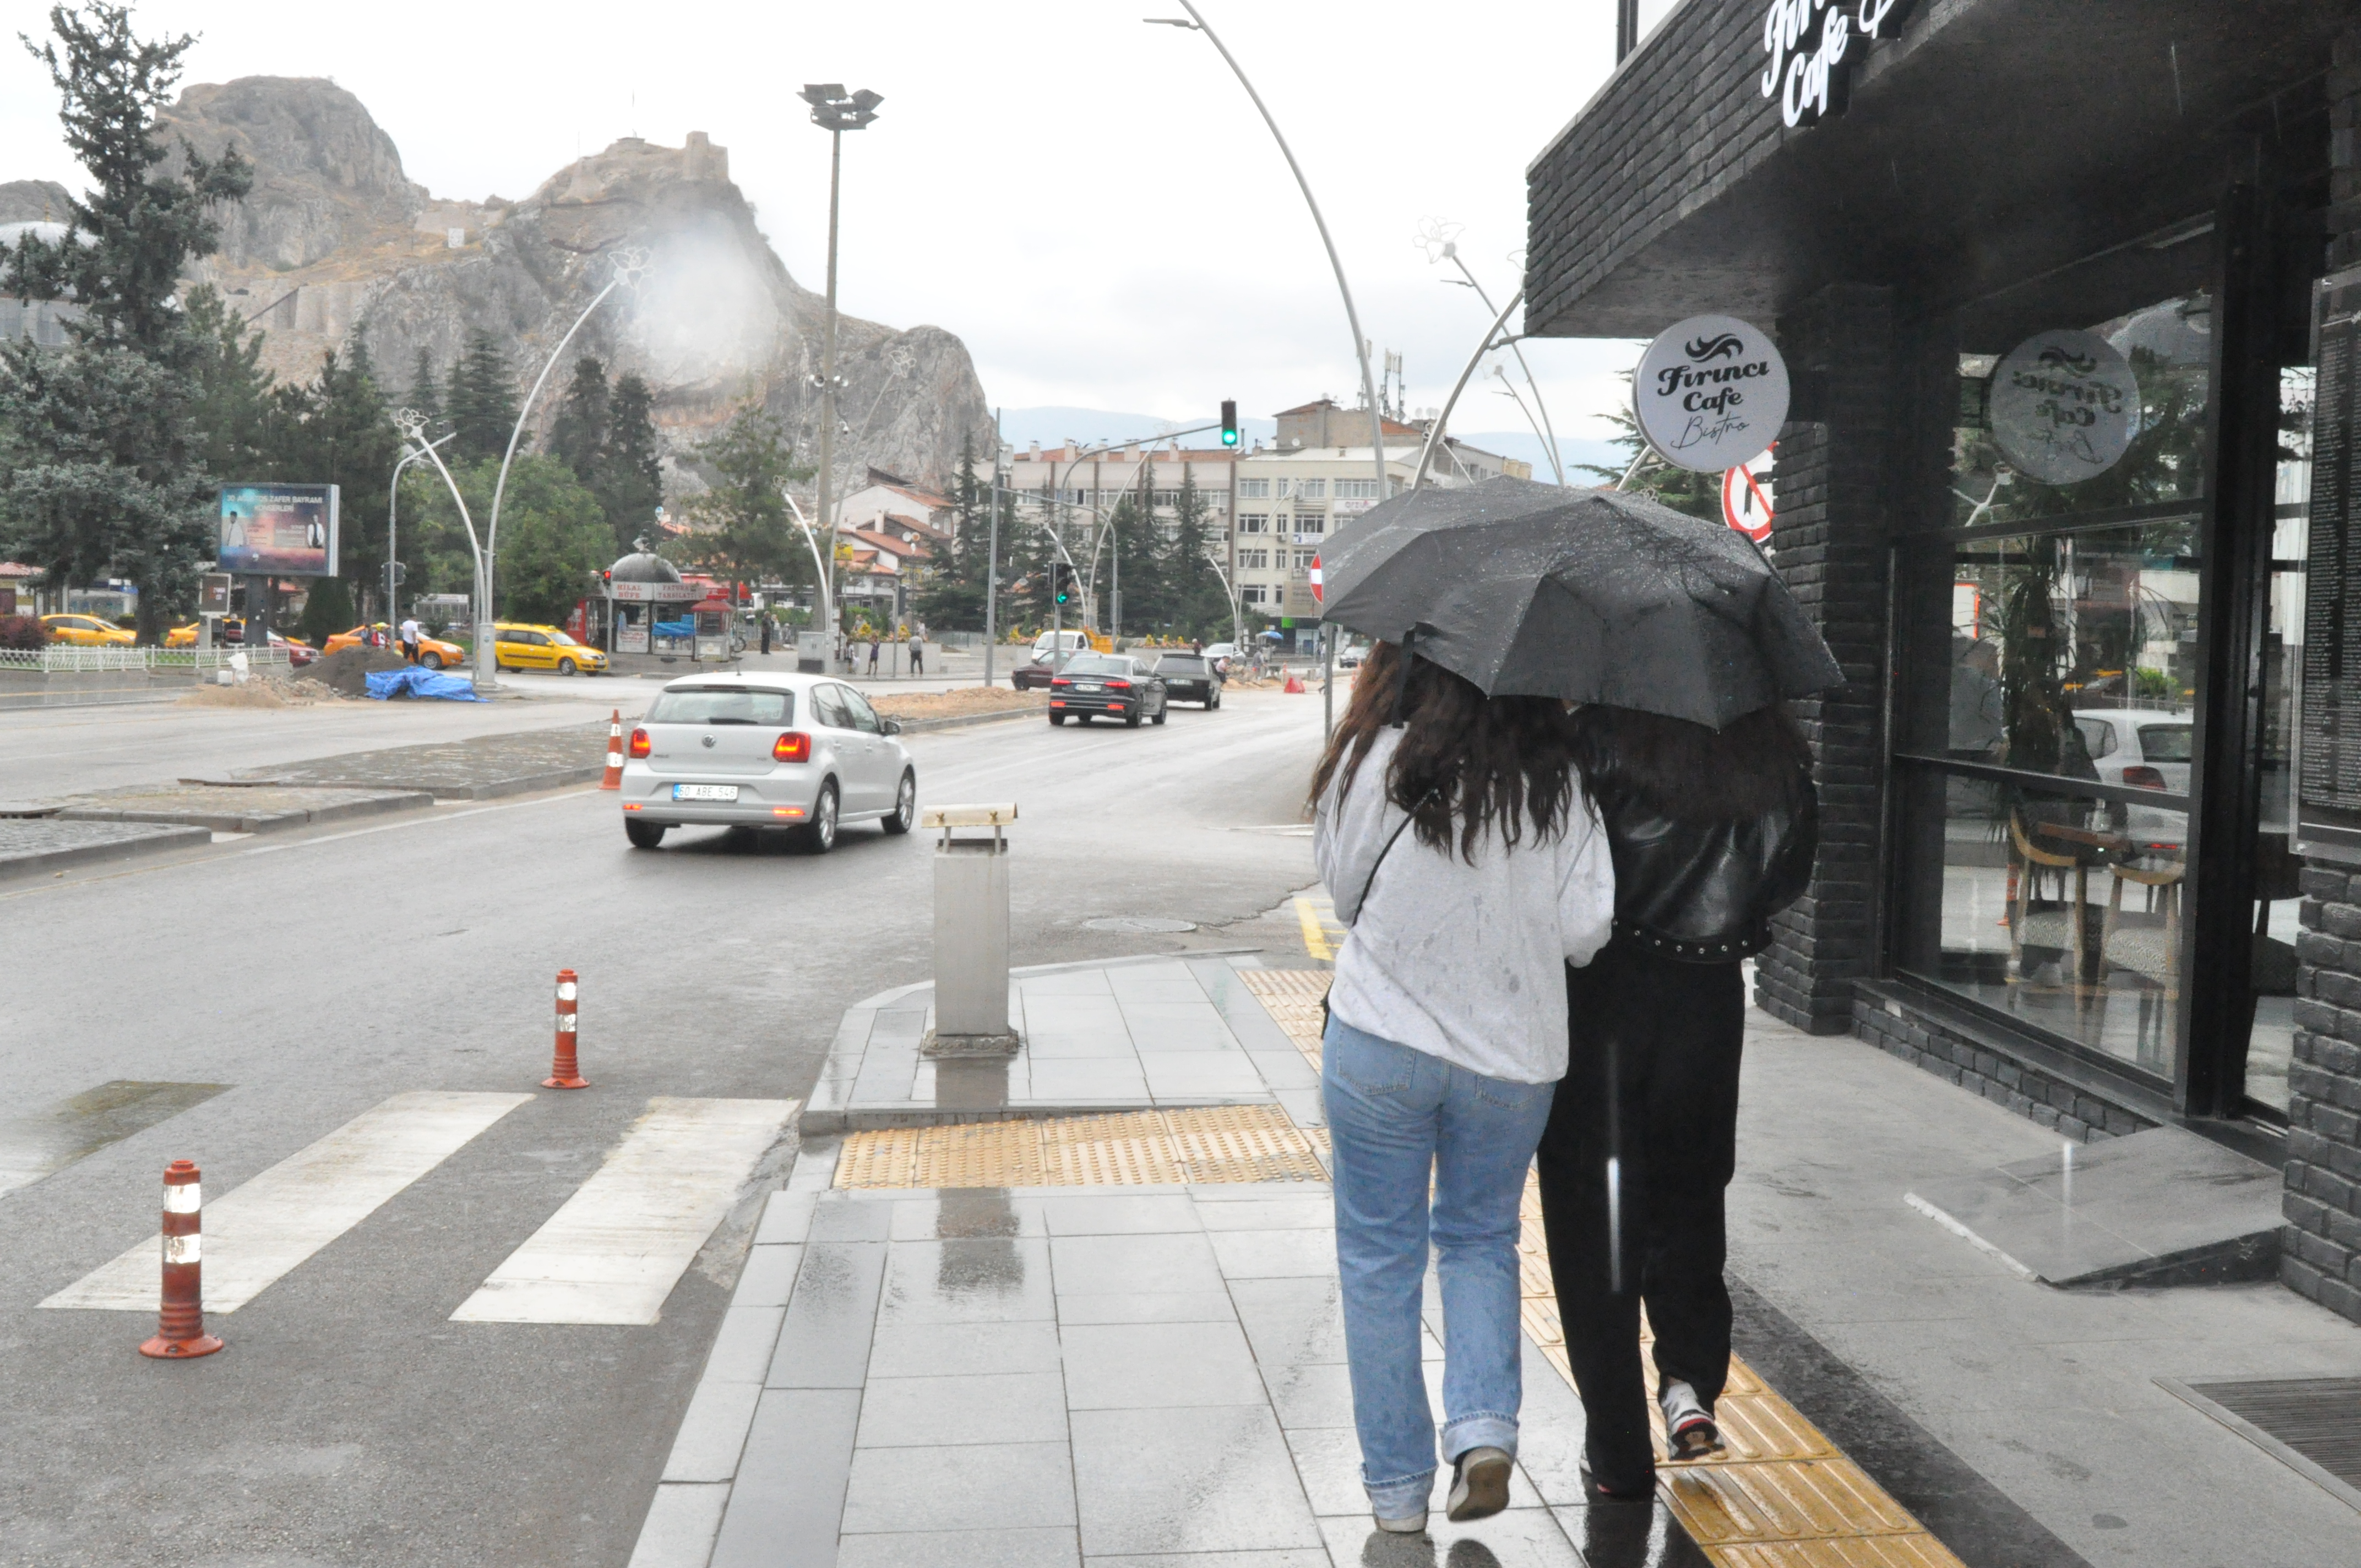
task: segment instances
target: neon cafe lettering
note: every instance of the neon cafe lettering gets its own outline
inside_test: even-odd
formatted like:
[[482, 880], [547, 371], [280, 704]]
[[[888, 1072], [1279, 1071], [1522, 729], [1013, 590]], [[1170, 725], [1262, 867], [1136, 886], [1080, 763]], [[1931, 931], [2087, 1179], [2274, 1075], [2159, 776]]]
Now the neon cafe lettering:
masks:
[[1784, 123], [1791, 128], [1844, 110], [1848, 78], [1842, 68], [1854, 37], [1883, 38], [1897, 30], [1911, 0], [1858, 0], [1857, 11], [1828, 4], [1828, 0], [1770, 0], [1764, 17], [1763, 44], [1770, 63], [1759, 82], [1763, 96], [1780, 100]]

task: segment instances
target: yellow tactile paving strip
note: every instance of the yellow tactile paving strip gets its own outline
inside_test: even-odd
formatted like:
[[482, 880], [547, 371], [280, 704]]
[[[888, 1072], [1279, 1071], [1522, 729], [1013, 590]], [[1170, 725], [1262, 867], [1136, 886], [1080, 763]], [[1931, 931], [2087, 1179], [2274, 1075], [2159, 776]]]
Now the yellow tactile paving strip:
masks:
[[862, 1131], [845, 1136], [833, 1184], [840, 1189], [1139, 1185], [1325, 1180], [1324, 1142], [1296, 1127], [1279, 1107], [1251, 1105], [1168, 1110]]
[[[1729, 1387], [1715, 1409], [1726, 1451], [1714, 1458], [1659, 1469], [1658, 1495], [1717, 1568], [1962, 1568], [1960, 1560], [1740, 1359], [1732, 1357]], [[1521, 1206], [1521, 1317], [1528, 1334], [1570, 1386], [1574, 1385], [1550, 1273], [1537, 1183], [1530, 1175]], [[1240, 970], [1241, 978], [1316, 1069], [1320, 1061], [1321, 1000], [1330, 977], [1326, 970]], [[1313, 947], [1314, 917], [1299, 898], [1309, 949], [1323, 959], [1334, 954]], [[1663, 1428], [1651, 1399], [1651, 1419], [1663, 1453]], [[1646, 1370], [1653, 1394], [1653, 1364]]]

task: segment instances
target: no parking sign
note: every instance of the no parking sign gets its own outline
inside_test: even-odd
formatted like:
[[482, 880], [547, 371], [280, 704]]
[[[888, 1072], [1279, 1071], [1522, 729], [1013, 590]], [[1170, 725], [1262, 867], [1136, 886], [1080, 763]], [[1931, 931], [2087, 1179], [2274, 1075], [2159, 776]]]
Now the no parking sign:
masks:
[[1768, 540], [1773, 521], [1773, 460], [1776, 444], [1748, 464], [1726, 469], [1721, 482], [1722, 513], [1727, 525], [1759, 544]]

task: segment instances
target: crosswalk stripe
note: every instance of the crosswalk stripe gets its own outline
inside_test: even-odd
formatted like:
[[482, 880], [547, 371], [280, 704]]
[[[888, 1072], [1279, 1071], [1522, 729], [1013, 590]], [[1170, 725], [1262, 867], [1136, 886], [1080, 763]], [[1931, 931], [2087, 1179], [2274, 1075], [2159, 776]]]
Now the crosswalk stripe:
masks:
[[[204, 1206], [204, 1308], [209, 1314], [233, 1312], [421, 1178], [532, 1095], [429, 1091], [396, 1094]], [[159, 1284], [159, 1243], [152, 1235], [38, 1304], [51, 1309], [157, 1310]]]
[[656, 1097], [602, 1167], [452, 1315], [456, 1321], [643, 1325], [657, 1322], [662, 1305], [799, 1104], [794, 1100], [742, 1100]]

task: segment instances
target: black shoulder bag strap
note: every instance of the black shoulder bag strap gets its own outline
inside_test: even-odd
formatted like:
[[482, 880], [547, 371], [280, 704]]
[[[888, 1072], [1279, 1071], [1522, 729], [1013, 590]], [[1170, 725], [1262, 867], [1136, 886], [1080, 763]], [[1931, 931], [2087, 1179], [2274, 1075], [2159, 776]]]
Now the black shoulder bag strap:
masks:
[[[1354, 920], [1346, 922], [1348, 930], [1365, 905], [1377, 874], [1403, 832], [1414, 823], [1416, 811], [1434, 797], [1435, 790], [1430, 789], [1410, 811], [1389, 837], [1373, 864], [1356, 904]], [[1323, 991], [1321, 1003], [1324, 1035], [1331, 1017], [1327, 992]]]

